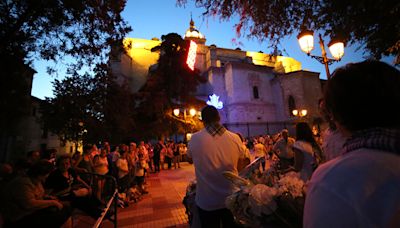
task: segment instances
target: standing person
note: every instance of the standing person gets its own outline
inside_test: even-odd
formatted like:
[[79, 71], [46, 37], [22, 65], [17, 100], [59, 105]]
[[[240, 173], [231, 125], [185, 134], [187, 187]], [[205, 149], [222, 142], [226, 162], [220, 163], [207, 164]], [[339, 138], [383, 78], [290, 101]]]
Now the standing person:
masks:
[[300, 173], [300, 178], [305, 182], [309, 180], [315, 168], [318, 163], [317, 154], [320, 154], [320, 150], [319, 146], [315, 140], [311, 129], [307, 122], [301, 122], [296, 124], [296, 140], [293, 145], [294, 157], [294, 167], [290, 167], [287, 171], [293, 170]]
[[171, 169], [172, 167], [172, 162], [174, 155], [173, 156], [174, 143], [173, 141], [169, 141], [166, 148], [165, 160], [167, 163], [168, 169]]
[[264, 145], [264, 139], [261, 137], [259, 137], [256, 141], [254, 145], [254, 153], [255, 159], [257, 159], [261, 157], [266, 157], [267, 153], [267, 150], [265, 146]]
[[336, 70], [327, 84], [324, 93], [325, 106], [340, 132], [349, 138], [345, 142], [342, 155], [321, 165], [313, 175], [308, 187], [305, 205], [303, 225], [307, 228], [312, 227], [400, 227], [400, 117], [400, 111], [398, 107], [400, 103], [400, 71], [383, 62], [373, 61], [365, 61], [359, 63], [349, 64]]
[[291, 137], [289, 137], [289, 134], [287, 129], [283, 129], [281, 132], [281, 136], [278, 140], [273, 147], [273, 151], [276, 151], [279, 157], [280, 161], [281, 168], [284, 169], [294, 165], [294, 153], [292, 149], [293, 145], [296, 141]]
[[[109, 167], [108, 160], [106, 154], [106, 150], [102, 148], [100, 151], [100, 155], [96, 155], [93, 160], [94, 170], [95, 173], [101, 175], [107, 175], [109, 171]], [[97, 180], [98, 187], [97, 188], [96, 195], [99, 201], [104, 202], [103, 197], [105, 186], [106, 179], [102, 177], [98, 177]]]
[[154, 152], [154, 157], [153, 155], [154, 163], [154, 168], [155, 166], [154, 172], [160, 172], [160, 166], [161, 152], [164, 147], [163, 141], [161, 138], [156, 145], [155, 145], [153, 150]]
[[180, 165], [180, 153], [179, 148], [180, 150], [180, 145], [179, 143], [175, 143], [173, 147], [173, 155], [174, 169], [181, 168]]
[[195, 173], [197, 181], [195, 201], [197, 205], [202, 227], [220, 227], [221, 222], [223, 227], [236, 227], [232, 213], [226, 208], [225, 203], [226, 197], [232, 194], [235, 186], [222, 175], [222, 171], [230, 171], [238, 174], [237, 166], [241, 159], [244, 159], [244, 152], [241, 141], [238, 135], [229, 131], [219, 123], [220, 117], [217, 109], [212, 106], [207, 106], [202, 109], [201, 115], [205, 128], [194, 134], [188, 144], [188, 157], [192, 159], [195, 167]]

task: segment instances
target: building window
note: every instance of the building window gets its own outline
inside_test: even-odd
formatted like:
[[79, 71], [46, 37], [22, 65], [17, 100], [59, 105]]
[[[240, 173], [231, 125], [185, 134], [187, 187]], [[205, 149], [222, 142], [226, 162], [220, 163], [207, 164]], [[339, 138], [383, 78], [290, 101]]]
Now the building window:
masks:
[[294, 97], [290, 95], [288, 99], [288, 100], [289, 116], [293, 116], [292, 110], [296, 109], [296, 106]]
[[253, 86], [253, 98], [255, 99], [259, 99], [259, 94], [258, 87], [257, 86]]

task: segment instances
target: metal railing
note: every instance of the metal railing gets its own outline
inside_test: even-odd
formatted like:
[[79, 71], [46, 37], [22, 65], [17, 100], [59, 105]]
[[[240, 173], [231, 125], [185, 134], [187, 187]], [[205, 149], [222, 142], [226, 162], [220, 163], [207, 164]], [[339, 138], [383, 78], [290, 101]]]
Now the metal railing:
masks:
[[[112, 222], [115, 228], [117, 227], [117, 212], [118, 206], [117, 202], [118, 196], [118, 186], [116, 178], [110, 175], [103, 175], [92, 173], [79, 173], [79, 176], [89, 184], [93, 190], [92, 194], [97, 194], [97, 191], [102, 191], [101, 194], [105, 200], [106, 204], [101, 214], [97, 219], [95, 224], [91, 227], [96, 228], [100, 227], [104, 220], [106, 219]], [[104, 189], [99, 189], [99, 181], [104, 181]]]

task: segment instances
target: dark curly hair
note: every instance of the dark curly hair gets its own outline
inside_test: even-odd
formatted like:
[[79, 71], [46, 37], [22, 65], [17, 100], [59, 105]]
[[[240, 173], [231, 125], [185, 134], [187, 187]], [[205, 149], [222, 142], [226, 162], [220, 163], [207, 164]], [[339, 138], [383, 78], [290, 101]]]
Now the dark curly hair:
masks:
[[389, 128], [400, 128], [400, 71], [384, 62], [369, 60], [363, 62], [348, 64], [335, 70], [331, 78], [326, 85], [324, 93], [325, 107], [333, 119], [352, 132], [376, 127]]

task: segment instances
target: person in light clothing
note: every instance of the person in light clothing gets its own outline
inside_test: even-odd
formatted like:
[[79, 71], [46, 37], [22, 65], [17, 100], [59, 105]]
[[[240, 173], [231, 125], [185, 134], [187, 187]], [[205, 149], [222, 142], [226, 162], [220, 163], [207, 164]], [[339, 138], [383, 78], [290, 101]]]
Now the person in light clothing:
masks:
[[400, 71], [386, 63], [375, 61], [366, 61], [358, 63], [349, 64], [335, 71], [326, 86], [324, 94], [324, 102], [327, 110], [338, 129], [347, 139], [343, 147], [341, 155], [321, 165], [314, 173], [308, 186], [304, 212], [303, 224], [305, 228], [328, 227], [400, 227], [400, 117], [400, 111], [398, 107], [400, 103]]
[[202, 227], [219, 227], [220, 223], [225, 227], [235, 227], [236, 225], [231, 212], [226, 208], [225, 203], [226, 197], [232, 194], [234, 190], [232, 183], [225, 178], [221, 173], [225, 171], [230, 171], [234, 173], [238, 173], [237, 167], [240, 159], [244, 159], [244, 151], [241, 140], [237, 134], [229, 131], [219, 123], [220, 117], [217, 109], [212, 106], [207, 106], [202, 109], [202, 118], [205, 128], [193, 134], [188, 146], [188, 157], [192, 159], [195, 167], [195, 173], [197, 181], [196, 192], [196, 196], [195, 200], [198, 207]]

